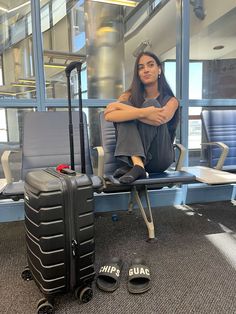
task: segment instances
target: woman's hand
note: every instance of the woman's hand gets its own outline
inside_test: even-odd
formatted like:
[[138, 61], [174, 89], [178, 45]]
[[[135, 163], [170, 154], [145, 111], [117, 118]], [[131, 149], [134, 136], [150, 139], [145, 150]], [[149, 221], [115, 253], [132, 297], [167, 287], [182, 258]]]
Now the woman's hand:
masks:
[[142, 122], [148, 124], [152, 125], [157, 126], [167, 123], [173, 116], [175, 112], [178, 107], [178, 101], [173, 96], [167, 103], [164, 107], [160, 108], [153, 106], [142, 108], [137, 108], [133, 106], [117, 102], [110, 103], [106, 108], [104, 112], [105, 120], [113, 122], [120, 122], [133, 120], [137, 119]]
[[124, 104], [118, 102], [114, 102], [109, 104], [108, 105], [105, 110], [104, 113], [105, 115], [113, 111], [120, 110], [132, 110], [136, 109], [132, 106]]
[[104, 111], [104, 113], [105, 115], [113, 111], [118, 110], [119, 110], [119, 104], [118, 102], [114, 102], [109, 104], [108, 105]]
[[143, 108], [137, 108], [131, 105], [127, 105], [122, 103], [116, 102], [112, 103], [110, 103], [106, 108], [104, 112], [104, 116], [106, 121], [117, 122], [121, 122], [139, 119], [143, 118], [144, 116]]
[[179, 105], [178, 100], [174, 97], [172, 97], [167, 103], [164, 107], [160, 108], [156, 107], [153, 106], [144, 108], [145, 112], [145, 117], [139, 120], [144, 123], [152, 125], [157, 126], [164, 124], [171, 120], [175, 113]]
[[144, 123], [156, 126], [158, 126], [167, 122], [166, 120], [166, 116], [164, 112], [164, 108], [159, 108], [154, 106], [150, 106], [150, 107], [143, 108], [145, 117], [139, 120]]

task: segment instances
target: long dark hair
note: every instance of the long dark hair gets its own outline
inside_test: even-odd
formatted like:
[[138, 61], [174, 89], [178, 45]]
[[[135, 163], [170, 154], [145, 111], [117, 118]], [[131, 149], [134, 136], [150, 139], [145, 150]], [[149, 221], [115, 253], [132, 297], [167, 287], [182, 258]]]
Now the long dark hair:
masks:
[[139, 61], [142, 56], [149, 56], [153, 58], [158, 66], [160, 67], [161, 71], [160, 78], [158, 78], [158, 86], [160, 95], [163, 99], [166, 95], [173, 96], [175, 96], [174, 95], [169, 85], [166, 80], [165, 76], [163, 72], [161, 63], [157, 56], [151, 52], [147, 51], [144, 52], [140, 53], [136, 59], [134, 70], [133, 79], [130, 87], [127, 91], [131, 92], [131, 100], [132, 104], [136, 107], [141, 107], [144, 101], [145, 101], [144, 96], [145, 87], [143, 83], [141, 81], [139, 77], [138, 70]]

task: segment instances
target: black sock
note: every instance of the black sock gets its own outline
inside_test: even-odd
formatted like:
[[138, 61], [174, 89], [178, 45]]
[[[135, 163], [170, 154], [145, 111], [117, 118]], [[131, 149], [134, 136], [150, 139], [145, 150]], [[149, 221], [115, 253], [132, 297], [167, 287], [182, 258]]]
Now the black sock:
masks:
[[147, 177], [146, 172], [144, 168], [138, 165], [135, 165], [134, 167], [119, 179], [120, 183], [128, 184], [133, 182], [138, 179], [143, 179]]
[[115, 170], [113, 174], [114, 178], [119, 178], [124, 175], [131, 169], [132, 169], [129, 165], [125, 165]]

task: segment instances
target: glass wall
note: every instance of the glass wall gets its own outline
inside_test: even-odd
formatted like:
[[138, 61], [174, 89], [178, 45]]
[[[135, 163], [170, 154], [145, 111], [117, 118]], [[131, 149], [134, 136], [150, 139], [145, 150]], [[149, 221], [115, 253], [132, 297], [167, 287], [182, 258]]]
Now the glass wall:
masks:
[[223, 99], [236, 98], [236, 90], [235, 88], [236, 82], [236, 12], [235, 1], [227, 0], [223, 2], [218, 0], [216, 6], [209, 0], [203, 2], [204, 6], [197, 16], [196, 11], [193, 7], [190, 7], [190, 62], [195, 62], [195, 73], [201, 73], [200, 81], [198, 76], [190, 76], [189, 84], [197, 89], [201, 87], [201, 93], [190, 95], [190, 99]]
[[[43, 54], [46, 95], [47, 98], [64, 98], [67, 93], [65, 69], [68, 64], [73, 61], [85, 61], [85, 53], [86, 55], [85, 44], [84, 17], [84, 12], [83, 1], [55, 0], [46, 1], [42, 0], [40, 1], [41, 9], [41, 28], [43, 40]], [[86, 65], [84, 62], [82, 73], [82, 80], [83, 98], [87, 98], [87, 84]], [[72, 88], [72, 97], [76, 97], [77, 82], [76, 73], [73, 73], [71, 81], [73, 84], [74, 88]]]
[[189, 108], [190, 119], [189, 122], [189, 148], [192, 149], [192, 158], [190, 158], [191, 163], [195, 165], [194, 156], [197, 157], [196, 161], [202, 157], [201, 144], [204, 140], [204, 135], [201, 131], [201, 119], [200, 114], [203, 107], [199, 105], [214, 106], [214, 99], [236, 99], [236, 93], [236, 10], [235, 1], [227, 0], [223, 2], [217, 1], [205, 0], [202, 7], [195, 8], [194, 4], [190, 6], [190, 43], [189, 96], [190, 100], [201, 100], [198, 102], [194, 102], [200, 106]]
[[[0, 156], [4, 150], [11, 150], [18, 151], [11, 156], [14, 178], [16, 181], [20, 179], [21, 159], [21, 153], [23, 118], [25, 112], [34, 108], [24, 108], [28, 105], [22, 105], [21, 101], [35, 101], [36, 97], [36, 81], [33, 54], [32, 24], [31, 9], [30, 1], [22, 0], [9, 1], [2, 0], [0, 4], [0, 92]], [[5, 101], [9, 102], [12, 108], [2, 107], [1, 103]], [[0, 166], [0, 177], [3, 177], [2, 169]]]
[[30, 1], [22, 0], [8, 1], [10, 0], [2, 0], [0, 6], [0, 99], [30, 99], [36, 97], [35, 78], [35, 74], [33, 60], [32, 30]]

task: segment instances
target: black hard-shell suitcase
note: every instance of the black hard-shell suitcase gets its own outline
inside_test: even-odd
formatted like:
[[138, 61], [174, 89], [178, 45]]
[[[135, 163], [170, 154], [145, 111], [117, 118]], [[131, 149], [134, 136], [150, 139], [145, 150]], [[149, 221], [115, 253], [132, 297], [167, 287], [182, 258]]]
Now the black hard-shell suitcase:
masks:
[[[33, 278], [36, 283], [45, 296], [45, 299], [40, 300], [37, 307], [37, 313], [54, 313], [54, 297], [58, 294], [73, 291], [76, 297], [83, 302], [87, 302], [91, 299], [93, 294], [91, 285], [95, 275], [94, 266], [95, 249], [94, 240], [94, 213], [93, 209], [94, 201], [92, 181], [89, 176], [83, 173], [75, 173], [74, 168], [73, 129], [71, 115], [70, 85], [68, 79], [69, 122], [71, 149], [71, 169], [64, 169], [62, 173], [51, 168], [28, 172], [25, 179], [25, 222], [28, 265], [21, 275], [25, 279], [29, 279]], [[81, 64], [77, 63], [69, 64], [68, 78], [73, 68], [77, 67], [80, 87], [80, 68]], [[84, 155], [83, 138], [81, 138], [81, 156]], [[85, 169], [85, 161], [82, 157], [82, 168]], [[80, 99], [80, 110], [82, 114], [82, 105]]]
[[83, 302], [89, 301], [92, 296], [91, 284], [95, 275], [94, 270], [94, 256], [95, 252], [94, 243], [94, 223], [93, 200], [93, 192], [90, 178], [84, 174], [76, 174], [75, 176], [59, 173], [51, 168], [45, 170], [30, 172], [27, 175], [25, 185], [25, 220], [27, 251], [28, 266], [33, 278], [40, 289], [46, 297], [46, 300], [38, 306], [38, 311], [43, 308], [53, 308], [53, 299], [56, 294], [71, 291], [75, 291], [75, 295]]

